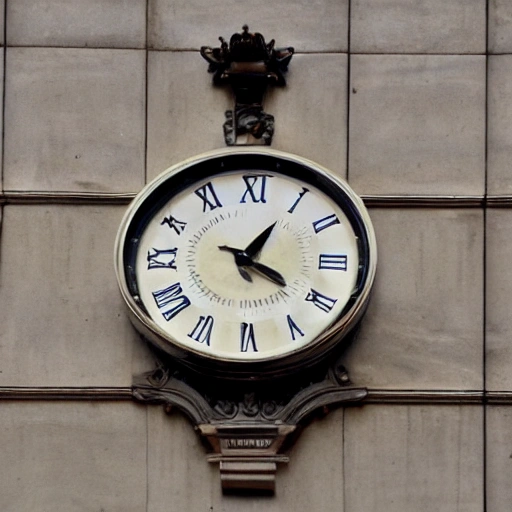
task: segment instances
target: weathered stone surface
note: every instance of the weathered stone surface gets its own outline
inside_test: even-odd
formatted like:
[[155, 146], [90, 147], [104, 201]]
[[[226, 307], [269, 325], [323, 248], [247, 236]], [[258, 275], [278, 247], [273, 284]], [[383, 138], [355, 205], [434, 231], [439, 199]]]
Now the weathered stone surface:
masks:
[[125, 207], [87, 206], [20, 206], [10, 205], [4, 207], [2, 230], [2, 259], [0, 269], [0, 386], [131, 386], [132, 374], [152, 367], [151, 358], [128, 320], [114, 273], [113, 256], [114, 240]]
[[370, 213], [376, 230], [379, 255], [378, 269], [372, 298], [358, 338], [343, 358], [355, 385], [376, 388], [419, 389], [482, 389], [483, 313], [483, 212], [479, 210], [457, 209], [372, 209]]
[[512, 337], [512, 322], [510, 300], [512, 293], [512, 276], [510, 270], [510, 256], [512, 249], [512, 209], [491, 209], [487, 212], [486, 225], [486, 238], [487, 242], [486, 261], [487, 278], [486, 283], [487, 298], [486, 303], [486, 387], [490, 390], [512, 390], [512, 374], [510, 370], [512, 363], [512, 347], [510, 341]]
[[[0, 28], [3, 32], [5, 29], [5, 4], [6, 0], [0, 0]], [[0, 47], [4, 45], [3, 37], [0, 43]]]
[[145, 68], [145, 51], [129, 50], [54, 48], [9, 48], [7, 52], [6, 83], [4, 189], [10, 190], [113, 192], [131, 192], [140, 190], [144, 179]]
[[[1, 82], [0, 87], [0, 93], [4, 94], [3, 93], [4, 87], [4, 65], [3, 67], [5, 55], [3, 51], [1, 52], [0, 63], [1, 68], [0, 73], [0, 78]], [[2, 192], [3, 186], [3, 162], [0, 166], [0, 192]], [[4, 123], [0, 123], [0, 135], [4, 134], [3, 133], [4, 127]], [[0, 158], [2, 158], [3, 144], [0, 150]], [[0, 2], [0, 12], [4, 12], [2, 11], [1, 3]], [[3, 23], [2, 19], [0, 16], [0, 22]], [[0, 24], [1, 28], [2, 25]]]
[[489, 0], [489, 21], [488, 26], [489, 34], [488, 38], [489, 42], [489, 51], [492, 53], [510, 53], [512, 50], [512, 4], [507, 0]]
[[[16, 0], [7, 3], [8, 26], [7, 39], [9, 45], [34, 46], [110, 47], [117, 48], [142, 48], [145, 44], [146, 20], [146, 0], [39, 0], [35, 3], [31, 0]], [[3, 0], [0, 7], [3, 16]]]
[[490, 406], [487, 408], [486, 429], [486, 443], [487, 449], [486, 466], [487, 470], [486, 475], [487, 506], [486, 510], [489, 512], [509, 512], [512, 499], [512, 488], [510, 484], [510, 476], [512, 469], [512, 407], [507, 407]]
[[348, 17], [348, 0], [314, 0], [306, 2], [296, 2], [292, 0], [282, 0], [277, 4], [272, 0], [261, 0], [256, 4], [249, 5], [245, 3], [214, 0], [207, 3], [202, 0], [176, 0], [172, 2], [165, 0], [149, 0], [149, 45], [157, 49], [198, 49], [202, 46], [216, 46], [220, 35], [228, 41], [233, 33], [240, 32], [244, 24], [248, 24], [251, 32], [259, 32], [269, 41], [275, 38], [277, 47], [292, 46], [299, 52], [328, 51], [347, 51]]
[[354, 0], [351, 5], [351, 51], [357, 53], [410, 53], [452, 54], [486, 53], [486, 0], [428, 0], [420, 2], [411, 2], [407, 0]]
[[351, 57], [349, 164], [350, 182], [359, 194], [439, 194], [484, 195], [485, 134], [485, 56], [443, 55], [356, 55]]
[[512, 194], [512, 176], [510, 170], [510, 163], [512, 159], [512, 137], [510, 129], [512, 121], [512, 55], [494, 55], [489, 57], [488, 76], [488, 191], [490, 195]]
[[265, 110], [275, 116], [276, 128], [272, 148], [294, 153], [313, 160], [318, 163], [325, 166], [342, 178], [346, 178], [347, 114], [347, 56], [342, 54], [322, 55], [295, 55], [286, 75], [288, 85], [284, 89], [276, 88], [269, 90], [264, 105]]
[[371, 512], [395, 512], [399, 511], [432, 512], [481, 512], [484, 506], [483, 463], [483, 411], [481, 407], [434, 406], [366, 406], [361, 409], [347, 409], [345, 423], [345, 502], [347, 510]]
[[54, 512], [116, 510], [130, 512], [144, 512], [146, 503], [146, 419], [144, 409], [132, 403], [11, 402], [4, 402], [0, 418], [2, 463], [0, 467], [0, 510], [7, 512], [27, 511], [36, 512]]
[[148, 67], [148, 180], [152, 179], [169, 167], [188, 157], [210, 150], [225, 147], [223, 131], [224, 111], [234, 107], [230, 89], [212, 87], [212, 75], [207, 72], [208, 65], [197, 52], [149, 52]]

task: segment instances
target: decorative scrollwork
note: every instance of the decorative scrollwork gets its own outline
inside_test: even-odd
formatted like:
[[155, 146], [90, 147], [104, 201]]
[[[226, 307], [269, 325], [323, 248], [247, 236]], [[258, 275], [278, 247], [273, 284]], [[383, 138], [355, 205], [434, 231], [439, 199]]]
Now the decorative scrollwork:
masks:
[[273, 400], [271, 400], [263, 403], [261, 409], [262, 418], [269, 419], [277, 414], [280, 409], [282, 409], [282, 406], [279, 406], [277, 402]]
[[147, 380], [150, 385], [156, 388], [160, 388], [164, 387], [167, 383], [170, 377], [170, 370], [159, 365], [155, 370], [147, 375]]
[[349, 376], [347, 370], [341, 363], [337, 362], [331, 367], [331, 374], [335, 381], [342, 386], [348, 386], [351, 384]]
[[244, 395], [243, 401], [241, 403], [241, 411], [246, 417], [252, 418], [258, 415], [260, 406], [259, 402], [256, 397], [256, 393], [249, 393]]
[[214, 410], [223, 418], [228, 419], [232, 419], [237, 415], [239, 411], [239, 407], [235, 402], [227, 400], [218, 400], [214, 406]]

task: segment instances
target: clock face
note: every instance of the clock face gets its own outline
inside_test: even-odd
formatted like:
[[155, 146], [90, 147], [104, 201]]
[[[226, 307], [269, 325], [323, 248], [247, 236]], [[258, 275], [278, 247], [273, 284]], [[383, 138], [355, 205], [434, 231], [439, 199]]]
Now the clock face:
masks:
[[139, 327], [147, 337], [173, 356], [207, 363], [222, 362], [224, 370], [268, 362], [281, 367], [302, 357], [311, 360], [328, 349], [334, 340], [353, 327], [366, 303], [375, 268], [373, 232], [362, 203], [344, 183], [297, 157], [269, 151], [224, 152], [183, 164], [167, 172], [141, 192], [125, 216], [118, 240], [118, 272], [121, 288]]

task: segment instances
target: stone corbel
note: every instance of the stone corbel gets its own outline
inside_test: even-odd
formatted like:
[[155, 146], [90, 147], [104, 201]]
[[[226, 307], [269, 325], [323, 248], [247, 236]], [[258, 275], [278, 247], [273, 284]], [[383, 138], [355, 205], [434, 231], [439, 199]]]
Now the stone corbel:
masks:
[[289, 459], [284, 452], [296, 437], [301, 423], [315, 411], [335, 406], [348, 405], [362, 401], [367, 395], [367, 389], [351, 386], [347, 373], [343, 367], [336, 363], [329, 368], [323, 380], [306, 384], [279, 401], [260, 398], [257, 392], [247, 392], [238, 400], [208, 397], [185, 381], [180, 373], [163, 368], [141, 375], [134, 380], [133, 397], [140, 402], [163, 404], [168, 409], [176, 406], [187, 415], [202, 437], [206, 439], [212, 450], [207, 456], [207, 461], [219, 464], [222, 489], [224, 493], [260, 493], [273, 494], [275, 490], [275, 476], [278, 463], [287, 463]]

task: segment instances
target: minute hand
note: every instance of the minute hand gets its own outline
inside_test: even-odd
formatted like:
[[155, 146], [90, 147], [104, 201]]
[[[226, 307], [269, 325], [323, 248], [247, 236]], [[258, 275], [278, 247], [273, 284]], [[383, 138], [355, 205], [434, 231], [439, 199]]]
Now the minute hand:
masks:
[[244, 251], [244, 253], [252, 259], [258, 255], [261, 250], [268, 239], [277, 222], [276, 221], [262, 232], [248, 245]]

